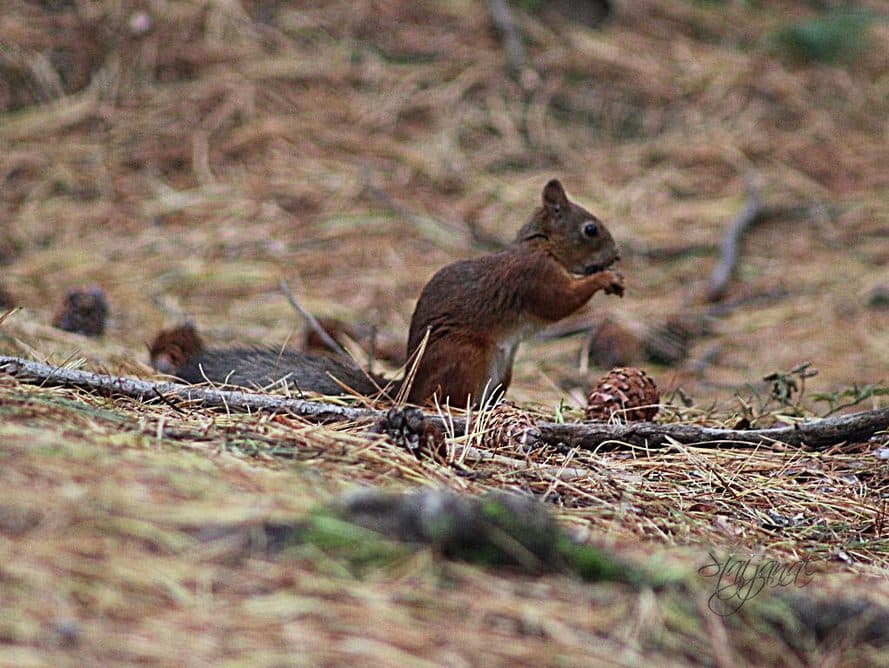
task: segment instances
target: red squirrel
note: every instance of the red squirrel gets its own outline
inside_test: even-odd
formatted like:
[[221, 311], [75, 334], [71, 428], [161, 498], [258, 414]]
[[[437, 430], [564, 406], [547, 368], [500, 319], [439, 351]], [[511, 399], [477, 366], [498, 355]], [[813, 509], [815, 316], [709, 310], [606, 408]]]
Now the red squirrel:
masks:
[[[547, 325], [578, 311], [597, 291], [623, 296], [623, 278], [608, 269], [620, 256], [606, 225], [587, 210], [569, 200], [559, 180], [552, 179], [543, 189], [542, 202], [508, 247], [496, 253], [447, 265], [433, 276], [422, 291], [411, 320], [407, 350], [409, 358], [427, 341], [406, 398], [415, 405], [436, 401], [458, 407], [479, 403], [485, 395], [505, 392], [509, 386], [517, 345]], [[155, 368], [192, 382], [210, 381], [260, 387], [282, 378], [301, 389], [325, 393], [342, 392], [332, 376], [361, 394], [371, 394], [386, 381], [336, 359], [288, 351], [206, 349], [192, 328], [191, 334], [162, 332], [149, 348]]]

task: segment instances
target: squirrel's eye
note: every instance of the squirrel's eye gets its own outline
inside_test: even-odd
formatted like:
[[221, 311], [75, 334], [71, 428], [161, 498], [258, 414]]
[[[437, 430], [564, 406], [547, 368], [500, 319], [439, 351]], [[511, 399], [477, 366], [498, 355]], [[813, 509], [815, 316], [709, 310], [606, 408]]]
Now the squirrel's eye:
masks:
[[583, 227], [583, 234], [587, 237], [591, 238], [597, 236], [599, 232], [598, 227], [594, 222], [587, 222]]

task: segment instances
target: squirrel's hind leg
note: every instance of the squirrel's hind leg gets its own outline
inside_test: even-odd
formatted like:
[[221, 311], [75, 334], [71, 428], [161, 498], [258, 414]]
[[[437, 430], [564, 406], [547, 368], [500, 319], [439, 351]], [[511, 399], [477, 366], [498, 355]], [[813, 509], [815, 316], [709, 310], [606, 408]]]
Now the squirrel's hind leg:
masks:
[[[414, 404], [432, 404], [435, 396], [439, 404], [447, 404], [456, 408], [465, 408], [470, 400], [473, 405], [477, 405], [485, 394], [490, 395], [496, 389], [491, 385], [502, 385], [502, 381], [496, 383], [490, 378], [495, 348], [493, 342], [467, 337], [447, 337], [429, 343], [421, 360], [408, 399]], [[498, 391], [505, 391], [505, 386]]]

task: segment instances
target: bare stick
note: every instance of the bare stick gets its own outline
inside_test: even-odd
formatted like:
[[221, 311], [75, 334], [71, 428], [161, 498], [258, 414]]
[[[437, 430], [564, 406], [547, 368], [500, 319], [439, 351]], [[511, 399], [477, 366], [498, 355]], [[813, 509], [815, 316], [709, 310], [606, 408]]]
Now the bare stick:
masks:
[[524, 44], [509, 7], [505, 0], [486, 0], [486, 4], [493, 23], [502, 37], [507, 61], [511, 70], [515, 74], [520, 74], [526, 65], [526, 53]]
[[794, 426], [747, 430], [722, 429], [680, 424], [660, 425], [649, 421], [624, 425], [612, 425], [603, 423], [565, 424], [542, 423], [537, 425], [543, 442], [551, 444], [563, 443], [575, 447], [593, 450], [622, 449], [628, 445], [653, 448], [668, 446], [671, 440], [683, 444], [709, 448], [730, 447], [751, 447], [774, 444], [815, 449], [825, 449], [840, 443], [865, 441], [880, 431], [889, 429], [889, 407], [847, 415], [808, 421]]
[[720, 300], [724, 295], [738, 262], [740, 242], [742, 236], [751, 226], [762, 218], [763, 209], [758, 187], [755, 182], [755, 178], [751, 176], [746, 179], [747, 187], [747, 196], [744, 206], [741, 211], [729, 224], [722, 241], [720, 259], [710, 275], [706, 297], [707, 301], [714, 302]]
[[384, 414], [379, 411], [341, 406], [268, 394], [237, 390], [226, 390], [169, 382], [154, 382], [57, 367], [13, 357], [0, 356], [0, 373], [6, 373], [28, 383], [45, 386], [77, 388], [104, 395], [127, 397], [147, 403], [158, 400], [158, 393], [168, 401], [184, 401], [196, 406], [219, 408], [236, 412], [285, 411], [318, 422], [365, 420]]
[[[539, 423], [540, 441], [549, 444], [600, 450], [628, 448], [661, 448], [675, 442], [709, 448], [728, 447], [752, 447], [773, 444], [824, 449], [839, 443], [865, 441], [880, 431], [889, 430], [889, 407], [800, 423], [793, 426], [753, 430], [734, 430], [702, 427], [697, 425], [638, 423], [623, 425], [594, 422], [571, 424]], [[0, 372], [37, 385], [72, 387], [106, 395], [128, 397], [145, 402], [157, 401], [158, 393], [168, 400], [177, 399], [199, 406], [239, 412], [287, 412], [317, 423], [377, 420], [386, 413], [379, 410], [349, 407], [266, 394], [198, 387], [169, 382], [159, 383], [56, 367], [14, 357], [0, 356]], [[457, 434], [465, 432], [467, 424], [463, 418], [449, 418]], [[443, 427], [444, 422], [439, 416], [426, 414], [426, 418]]]
[[324, 329], [313, 315], [303, 308], [292, 293], [285, 279], [281, 279], [279, 286], [291, 305], [304, 319], [309, 326], [319, 337], [324, 344], [333, 352], [344, 357], [349, 357], [346, 352]]

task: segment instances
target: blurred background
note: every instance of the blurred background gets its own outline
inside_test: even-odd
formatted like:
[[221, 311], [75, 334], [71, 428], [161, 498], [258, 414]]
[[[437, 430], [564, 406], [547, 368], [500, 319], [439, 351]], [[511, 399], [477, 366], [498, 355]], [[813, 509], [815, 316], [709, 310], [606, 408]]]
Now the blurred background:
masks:
[[[584, 311], [520, 350], [511, 395], [519, 401], [555, 402], [616, 363], [644, 366], [666, 392], [681, 387], [700, 401], [726, 399], [767, 374], [811, 362], [820, 373], [806, 385], [822, 392], [889, 381], [889, 149], [889, 26], [883, 2], [688, 0], [515, 1], [145, 2], [114, 0], [1, 0], [0, 18], [0, 302], [23, 307], [0, 324], [0, 352], [61, 362], [77, 354], [112, 372], [148, 374], [144, 344], [160, 328], [190, 317], [209, 342], [301, 346], [304, 326], [278, 287], [283, 277], [304, 306], [318, 316], [339, 319], [359, 358], [372, 329], [384, 369], [399, 364], [413, 304], [427, 278], [447, 262], [492, 251], [508, 241], [536, 206], [545, 180], [558, 176], [572, 197], [605, 220], [623, 249], [624, 300], [597, 296]], [[101, 287], [109, 306], [108, 325], [102, 337], [89, 338], [50, 326], [69, 288]], [[711, 282], [725, 233], [744, 211], [751, 214], [729, 281], [715, 288]]]

